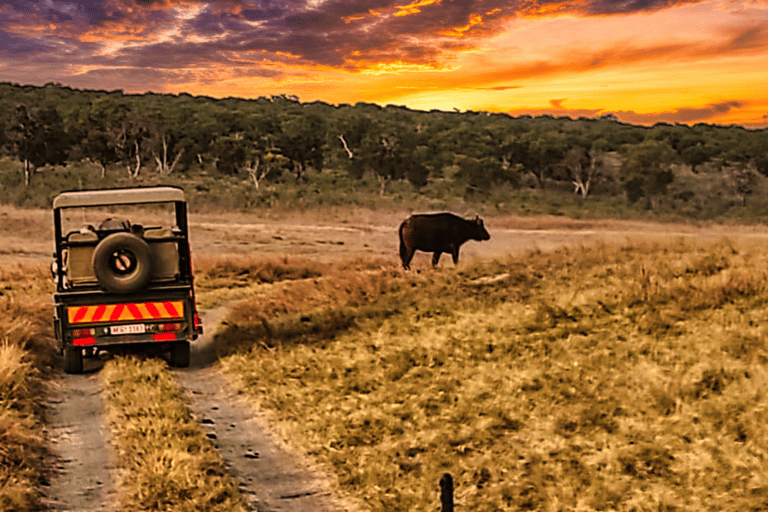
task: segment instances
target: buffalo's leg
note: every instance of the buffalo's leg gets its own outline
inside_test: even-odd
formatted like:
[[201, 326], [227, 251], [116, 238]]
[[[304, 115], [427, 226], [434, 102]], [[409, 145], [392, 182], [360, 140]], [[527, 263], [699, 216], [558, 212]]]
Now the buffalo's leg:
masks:
[[403, 268], [406, 270], [410, 270], [410, 261], [412, 260], [415, 250], [405, 247], [401, 247], [401, 257]]
[[452, 256], [454, 264], [458, 264], [459, 258], [459, 249], [460, 248], [456, 247], [452, 249]]
[[432, 261], [432, 265], [433, 267], [437, 266], [442, 252], [438, 251], [437, 251], [433, 253]]

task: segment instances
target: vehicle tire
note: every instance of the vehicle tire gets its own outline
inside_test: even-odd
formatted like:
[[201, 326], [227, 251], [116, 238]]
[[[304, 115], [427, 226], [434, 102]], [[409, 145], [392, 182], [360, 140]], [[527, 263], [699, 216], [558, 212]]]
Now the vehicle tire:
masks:
[[95, 248], [92, 259], [93, 269], [99, 283], [108, 291], [114, 293], [132, 293], [142, 289], [148, 282], [152, 274], [152, 263], [150, 247], [144, 240], [130, 233], [121, 232], [111, 234], [102, 240]]
[[69, 345], [64, 348], [64, 359], [63, 364], [65, 373], [70, 374], [80, 374], [83, 370], [83, 360], [82, 349], [80, 348]]
[[187, 341], [183, 341], [172, 344], [170, 352], [170, 364], [175, 367], [185, 368], [190, 366], [190, 343]]

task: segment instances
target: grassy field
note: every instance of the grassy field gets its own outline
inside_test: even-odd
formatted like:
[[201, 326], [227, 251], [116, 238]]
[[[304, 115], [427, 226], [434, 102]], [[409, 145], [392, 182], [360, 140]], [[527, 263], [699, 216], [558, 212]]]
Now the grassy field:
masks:
[[[341, 489], [373, 511], [437, 509], [439, 477], [446, 471], [455, 477], [457, 510], [764, 510], [768, 505], [767, 383], [768, 257], [760, 245], [738, 247], [726, 239], [706, 246], [684, 241], [599, 245], [528, 254], [452, 268], [404, 273], [391, 262], [363, 259], [328, 264], [294, 258], [196, 259], [199, 301], [210, 306], [241, 298], [218, 336], [225, 352], [221, 363], [238, 387], [265, 412], [286, 439], [335, 472]], [[170, 372], [160, 360], [115, 357], [101, 372], [120, 461], [119, 504], [124, 510], [238, 510], [244, 505], [217, 455], [192, 419]], [[50, 465], [41, 401], [50, 372], [50, 280], [44, 265], [11, 265], [0, 270], [0, 510], [42, 510]]]
[[233, 311], [221, 341], [234, 341], [222, 363], [244, 392], [270, 415], [286, 437], [335, 471], [343, 489], [364, 501], [371, 510], [436, 510], [438, 503], [437, 482], [444, 471], [453, 474], [459, 510], [760, 510], [768, 507], [768, 444], [764, 427], [768, 418], [765, 330], [768, 319], [768, 258], [760, 248], [738, 249], [725, 240], [705, 247], [682, 241], [659, 244], [604, 245], [525, 255], [463, 268], [404, 275], [396, 269], [330, 273], [256, 294]]
[[36, 265], [12, 265], [0, 267], [0, 510], [28, 511], [43, 509], [43, 487], [49, 479], [50, 447], [44, 433], [44, 414], [41, 399], [45, 394], [45, 381], [50, 372], [53, 354], [50, 342], [50, 290], [45, 267]]

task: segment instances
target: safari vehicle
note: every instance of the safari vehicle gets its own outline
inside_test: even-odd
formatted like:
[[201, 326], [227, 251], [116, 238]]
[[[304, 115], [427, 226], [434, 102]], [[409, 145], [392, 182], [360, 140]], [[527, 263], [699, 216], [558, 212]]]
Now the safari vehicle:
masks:
[[94, 356], [100, 351], [126, 351], [130, 349], [170, 353], [170, 364], [184, 368], [190, 363], [190, 342], [203, 332], [196, 308], [188, 233], [187, 206], [183, 190], [175, 187], [147, 187], [142, 188], [63, 192], [53, 199], [55, 251], [51, 269], [56, 285], [54, 296], [54, 331], [59, 350], [63, 353], [64, 369], [66, 373], [82, 373], [84, 356]]

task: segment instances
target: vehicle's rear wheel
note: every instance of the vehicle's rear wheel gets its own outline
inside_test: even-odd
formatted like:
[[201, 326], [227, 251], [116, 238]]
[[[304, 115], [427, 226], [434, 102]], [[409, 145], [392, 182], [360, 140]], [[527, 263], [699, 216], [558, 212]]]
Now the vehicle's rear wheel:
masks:
[[63, 364], [65, 373], [70, 374], [80, 374], [83, 370], [83, 357], [81, 348], [72, 346], [64, 346], [63, 355], [64, 359]]
[[170, 352], [170, 362], [172, 366], [184, 368], [188, 367], [190, 364], [190, 343], [187, 341], [182, 341], [172, 344]]
[[94, 272], [100, 284], [109, 291], [115, 293], [131, 293], [141, 290], [148, 282], [152, 274], [152, 267], [151, 250], [146, 241], [130, 233], [124, 232], [110, 234], [98, 244], [93, 253], [92, 261]]

